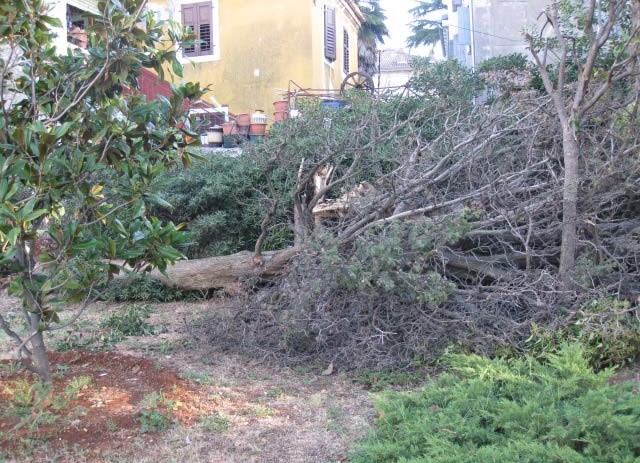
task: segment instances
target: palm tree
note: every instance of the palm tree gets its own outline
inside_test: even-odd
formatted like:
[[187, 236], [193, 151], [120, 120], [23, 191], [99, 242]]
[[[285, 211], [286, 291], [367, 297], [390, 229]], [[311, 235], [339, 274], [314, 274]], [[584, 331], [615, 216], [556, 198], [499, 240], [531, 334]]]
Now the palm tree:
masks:
[[409, 10], [415, 21], [411, 24], [412, 35], [407, 38], [407, 46], [414, 47], [421, 45], [429, 45], [436, 44], [440, 39], [441, 20], [436, 20], [424, 19], [427, 14], [440, 10], [445, 10], [446, 6], [442, 0], [418, 0], [418, 5]]
[[378, 1], [380, 0], [356, 0], [365, 18], [365, 21], [360, 28], [358, 36], [358, 48], [359, 70], [370, 75], [375, 74], [377, 67], [377, 46], [378, 42], [384, 45], [384, 38], [389, 36], [388, 28], [385, 24], [386, 16]]

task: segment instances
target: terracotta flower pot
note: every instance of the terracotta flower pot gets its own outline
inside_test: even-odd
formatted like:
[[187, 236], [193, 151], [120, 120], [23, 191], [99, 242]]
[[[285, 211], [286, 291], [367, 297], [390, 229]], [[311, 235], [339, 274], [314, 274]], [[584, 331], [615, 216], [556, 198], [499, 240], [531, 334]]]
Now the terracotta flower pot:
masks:
[[224, 122], [222, 126], [223, 133], [224, 135], [228, 135], [237, 134], [238, 130], [235, 122]]
[[255, 124], [251, 124], [249, 128], [249, 135], [264, 135], [266, 132], [266, 128], [267, 124], [265, 123], [257, 123]]
[[244, 114], [239, 114], [235, 116], [235, 120], [237, 125], [240, 126], [249, 126], [251, 122], [251, 118], [249, 114], [243, 113]]
[[289, 118], [289, 111], [276, 111], [274, 114], [274, 119], [276, 122], [280, 122], [285, 120]]
[[289, 102], [286, 100], [281, 100], [273, 103], [275, 112], [284, 111], [288, 111], [289, 109]]

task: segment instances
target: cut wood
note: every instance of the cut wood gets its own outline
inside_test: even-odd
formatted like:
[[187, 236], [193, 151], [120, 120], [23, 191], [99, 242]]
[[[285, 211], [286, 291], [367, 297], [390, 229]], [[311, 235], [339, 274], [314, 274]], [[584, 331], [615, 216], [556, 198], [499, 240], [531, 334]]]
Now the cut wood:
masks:
[[261, 277], [268, 278], [281, 274], [290, 260], [298, 253], [299, 249], [291, 247], [283, 250], [266, 252], [262, 254], [262, 265], [254, 264], [253, 253], [245, 251], [230, 255], [179, 261], [167, 268], [164, 274], [157, 270], [153, 270], [150, 275], [154, 279], [168, 286], [173, 286], [191, 290], [202, 290], [218, 288], [235, 288], [241, 280], [253, 277]]

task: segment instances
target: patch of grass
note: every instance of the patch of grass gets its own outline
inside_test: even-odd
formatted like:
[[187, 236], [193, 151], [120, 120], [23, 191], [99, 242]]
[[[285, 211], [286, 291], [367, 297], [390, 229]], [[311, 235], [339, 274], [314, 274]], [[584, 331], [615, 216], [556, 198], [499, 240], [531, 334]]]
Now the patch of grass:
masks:
[[285, 392], [282, 388], [276, 387], [272, 387], [267, 390], [266, 396], [273, 399], [281, 398], [285, 396]]
[[140, 424], [140, 433], [160, 432], [166, 430], [174, 423], [173, 412], [176, 407], [176, 403], [165, 396], [161, 393], [154, 392], [145, 396], [140, 403], [141, 409], [139, 418]]
[[79, 391], [87, 388], [91, 384], [92, 378], [89, 376], [84, 375], [78, 376], [73, 378], [69, 381], [67, 386], [64, 391], [67, 395], [74, 398], [77, 397]]
[[53, 396], [51, 385], [40, 382], [30, 382], [24, 379], [13, 380], [3, 384], [4, 392], [9, 395], [9, 404], [5, 409], [0, 412], [0, 416], [13, 421], [17, 421], [14, 431], [24, 428], [28, 429], [29, 435], [37, 431], [40, 427], [55, 424], [59, 417], [49, 409], [55, 410], [55, 402], [56, 396]]
[[327, 420], [327, 429], [332, 432], [340, 434], [344, 432], [345, 430], [342, 424], [342, 421], [344, 417], [344, 410], [340, 406], [336, 405], [329, 405], [325, 411]]
[[573, 314], [565, 326], [555, 328], [533, 325], [531, 335], [525, 344], [531, 354], [536, 355], [558, 351], [564, 342], [577, 342], [583, 345], [585, 349], [585, 355], [592, 367], [596, 369], [633, 364], [640, 356], [640, 308], [632, 305], [627, 301], [610, 298], [603, 298], [594, 300], [586, 304], [578, 311]]
[[189, 369], [180, 373], [180, 378], [185, 380], [194, 382], [198, 384], [209, 385], [214, 383], [214, 379], [209, 375], [205, 373], [195, 370]]
[[25, 379], [19, 379], [6, 382], [3, 386], [4, 392], [10, 396], [9, 402], [9, 406], [3, 411], [3, 415], [7, 417], [21, 418], [30, 416], [35, 408], [42, 404], [47, 404], [51, 393], [51, 389], [50, 385], [40, 382], [31, 382]]
[[4, 375], [5, 374], [10, 377], [14, 375], [19, 371], [20, 371], [21, 367], [20, 363], [16, 361], [11, 361], [4, 363], [0, 363], [0, 375]]
[[231, 424], [229, 420], [220, 413], [213, 414], [215, 415], [210, 415], [202, 416], [200, 420], [200, 424], [204, 430], [210, 432], [223, 433], [228, 431]]
[[276, 411], [274, 408], [266, 406], [258, 405], [248, 409], [247, 414], [254, 416], [258, 418], [264, 418], [269, 417], [274, 415]]
[[92, 334], [87, 334], [89, 333], [68, 330], [65, 334], [63, 338], [55, 340], [53, 344], [53, 347], [56, 351], [61, 352], [72, 350], [84, 349], [98, 341], [98, 338]]
[[493, 462], [498, 463], [570, 462], [577, 463], [632, 462], [640, 458], [640, 398], [636, 383], [608, 384], [613, 374], [609, 369], [595, 374], [585, 358], [585, 348], [579, 344], [564, 345], [558, 353], [547, 355], [544, 363], [529, 356], [515, 360], [489, 359], [473, 355], [450, 355], [448, 365], [456, 374], [444, 374], [432, 381], [419, 392], [388, 392], [379, 394], [375, 399], [379, 415], [374, 432], [352, 456], [352, 463], [400, 462], [459, 463]]
[[106, 431], [110, 432], [114, 432], [118, 430], [118, 425], [113, 420], [109, 419], [105, 420], [104, 424]]
[[157, 346], [154, 346], [154, 349], [158, 351], [160, 354], [165, 355], [169, 354], [174, 351], [174, 347], [170, 342], [165, 340], [165, 341], [160, 342]]

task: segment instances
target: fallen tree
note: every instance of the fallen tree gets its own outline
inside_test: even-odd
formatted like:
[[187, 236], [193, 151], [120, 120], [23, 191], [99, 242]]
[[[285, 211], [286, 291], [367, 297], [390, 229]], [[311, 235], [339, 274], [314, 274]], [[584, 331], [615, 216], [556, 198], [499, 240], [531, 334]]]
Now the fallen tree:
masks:
[[219, 288], [229, 289], [238, 287], [242, 281], [251, 278], [271, 278], [283, 274], [287, 264], [300, 250], [292, 247], [281, 251], [270, 251], [261, 254], [260, 260], [256, 260], [253, 253], [245, 251], [231, 255], [179, 261], [169, 266], [163, 273], [155, 269], [149, 274], [152, 278], [168, 286], [175, 286], [189, 290], [203, 290]]
[[[232, 285], [244, 280], [249, 293], [235, 316], [225, 322], [215, 321], [209, 332], [213, 342], [282, 354], [298, 360], [312, 357], [354, 366], [376, 366], [409, 363], [415, 358], [429, 358], [452, 342], [483, 352], [493, 352], [502, 345], [522, 349], [533, 324], [562, 323], [588, 302], [607, 296], [635, 301], [638, 293], [638, 269], [640, 218], [638, 134], [626, 128], [634, 125], [634, 112], [625, 110], [617, 120], [602, 120], [610, 107], [627, 108], [634, 98], [632, 94], [612, 93], [595, 107], [583, 142], [585, 175], [581, 183], [578, 259], [568, 286], [557, 278], [562, 236], [562, 140], [549, 97], [528, 91], [522, 96], [473, 107], [436, 101], [418, 104], [413, 100], [375, 101], [355, 98], [350, 111], [336, 113], [309, 106], [303, 118], [275, 127], [265, 144], [247, 149], [245, 155], [262, 168], [270, 195], [264, 199], [263, 233], [286, 222], [295, 235], [295, 245], [283, 252], [261, 253], [260, 239], [253, 252], [184, 262], [168, 269], [170, 278], [180, 285]], [[269, 285], [253, 286], [266, 275]]]

